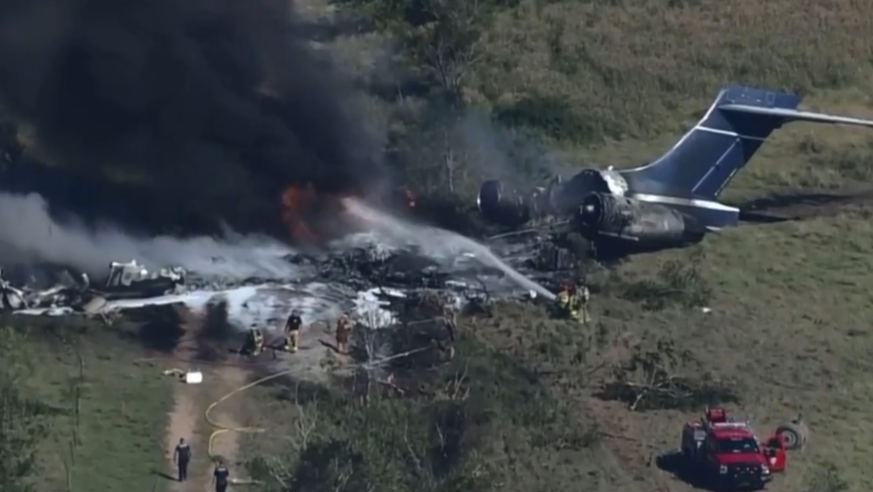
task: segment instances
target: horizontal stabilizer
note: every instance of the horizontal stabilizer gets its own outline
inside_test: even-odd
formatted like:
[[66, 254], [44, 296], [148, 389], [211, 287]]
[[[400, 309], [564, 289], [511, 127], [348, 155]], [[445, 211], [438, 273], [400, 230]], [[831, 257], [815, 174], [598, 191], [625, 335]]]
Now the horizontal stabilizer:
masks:
[[748, 105], [732, 104], [718, 106], [718, 109], [724, 112], [752, 114], [766, 116], [773, 116], [781, 119], [786, 122], [797, 121], [804, 121], [822, 123], [855, 125], [869, 127], [873, 127], [873, 120], [866, 120], [848, 117], [831, 115], [820, 113], [785, 108], [752, 106]]

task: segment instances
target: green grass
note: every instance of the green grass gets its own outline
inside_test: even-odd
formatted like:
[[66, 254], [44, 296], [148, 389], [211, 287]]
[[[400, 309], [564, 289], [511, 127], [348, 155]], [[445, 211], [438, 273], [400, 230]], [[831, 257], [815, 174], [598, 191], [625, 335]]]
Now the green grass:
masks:
[[[172, 405], [172, 393], [160, 371], [150, 365], [133, 363], [143, 352], [133, 342], [123, 341], [114, 333], [96, 323], [91, 323], [86, 334], [73, 334], [82, 323], [63, 321], [48, 321], [22, 317], [12, 320], [21, 330], [27, 330], [28, 338], [23, 349], [36, 357], [36, 368], [27, 385], [28, 393], [54, 406], [65, 410], [66, 414], [52, 418], [50, 435], [41, 445], [39, 453], [41, 467], [38, 477], [41, 490], [69, 490], [65, 463], [71, 471], [69, 491], [108, 491], [125, 490], [149, 492], [162, 489], [164, 482], [152, 473], [165, 467], [162, 447], [167, 414]], [[80, 387], [80, 418], [75, 417], [75, 389], [80, 369], [78, 355], [68, 340], [79, 340], [78, 352], [83, 362], [83, 383]], [[48, 333], [45, 324], [53, 325], [58, 332]]]
[[[873, 365], [867, 361], [873, 348], [873, 266], [873, 224], [869, 205], [861, 205], [833, 217], [776, 225], [746, 226], [708, 237], [699, 247], [636, 257], [613, 270], [591, 274], [599, 289], [593, 300], [594, 326], [585, 327], [550, 319], [543, 307], [502, 303], [491, 320], [465, 320], [456, 361], [422, 377], [430, 393], [404, 398], [374, 397], [368, 402], [331, 388], [311, 390], [297, 403], [290, 388], [255, 388], [239, 404], [250, 424], [271, 429], [269, 433], [241, 438], [253, 474], [267, 480], [266, 490], [278, 490], [265, 468], [302, 480], [311, 490], [337, 490], [337, 481], [347, 479], [345, 490], [524, 490], [689, 490], [649, 464], [652, 455], [676, 448], [680, 425], [698, 413], [675, 408], [633, 413], [622, 403], [597, 399], [596, 393], [636, 348], [670, 342], [690, 358], [670, 369], [683, 374], [709, 374], [735, 386], [741, 401], [730, 408], [752, 416], [761, 434], [801, 410], [813, 431], [810, 449], [790, 457], [789, 470], [769, 488], [775, 492], [836, 492], [841, 479], [851, 491], [871, 491], [873, 476], [867, 461], [873, 452]], [[461, 117], [469, 112], [490, 116], [475, 127], [476, 152], [442, 140], [458, 116], [421, 94], [401, 92], [402, 78], [391, 69], [395, 45], [386, 33], [347, 34], [329, 44], [348, 73], [367, 82], [388, 79], [380, 94], [366, 93], [367, 123], [381, 130], [402, 174], [423, 192], [448, 189], [443, 169], [447, 155], [457, 159], [457, 191], [468, 195], [480, 178], [496, 169], [525, 177], [541, 167], [570, 172], [584, 163], [636, 165], [664, 150], [702, 113], [720, 86], [732, 82], [804, 92], [804, 107], [868, 117], [873, 114], [869, 85], [873, 77], [873, 4], [846, 0], [726, 0], [669, 0], [554, 1], [524, 0], [502, 3], [477, 42], [482, 57], [463, 80]], [[73, 477], [74, 490], [151, 489], [150, 471], [164, 465], [156, 439], [170, 404], [166, 383], [154, 369], [130, 364], [137, 349], [92, 332], [83, 339], [87, 386]], [[790, 190], [863, 188], [870, 186], [873, 136], [869, 130], [792, 124], [774, 134], [727, 190], [726, 201]], [[662, 269], [671, 262], [688, 263], [696, 256], [700, 283], [711, 291], [708, 313], [672, 302], [647, 309], [638, 287], [664, 284]], [[44, 355], [33, 390], [57, 405], [70, 407], [64, 392], [77, 367], [73, 356], [34, 339], [32, 349]], [[62, 489], [72, 418], [58, 417], [42, 453], [44, 485]], [[442, 394], [446, 382], [466, 371], [468, 398], [447, 401]], [[447, 467], [444, 439], [449, 435], [458, 441]], [[533, 159], [506, 157], [517, 147], [530, 147]], [[316, 423], [304, 450], [299, 424]], [[561, 153], [557, 163], [544, 158], [544, 147]], [[315, 12], [324, 13], [327, 0], [310, 0]], [[493, 135], [512, 134], [509, 145]]]
[[[536, 424], [502, 424], [508, 431], [490, 430], [468, 458], [471, 468], [480, 463], [505, 490], [612, 487], [624, 490], [689, 490], [647, 463], [652, 454], [676, 448], [680, 424], [697, 413], [678, 410], [631, 412], [622, 404], [593, 397], [616, 364], [628, 358], [634, 347], [668, 341], [689, 352], [691, 361], [675, 370], [716, 376], [736, 386], [741, 402], [730, 409], [752, 415], [761, 434], [802, 410], [813, 432], [810, 450], [790, 457], [789, 470], [769, 488], [776, 491], [840, 491], [834, 473], [854, 492], [873, 487], [873, 476], [865, 462], [873, 451], [873, 420], [866, 414], [873, 402], [873, 365], [866, 362], [873, 347], [873, 309], [868, 294], [873, 288], [873, 214], [868, 203], [849, 207], [839, 215], [786, 224], [744, 226], [708, 237], [699, 247], [636, 257], [613, 270], [591, 274], [601, 291], [594, 297], [595, 326], [585, 328], [549, 319], [544, 308], [502, 304], [494, 319], [465, 322], [463, 328], [475, 350], [464, 354], [507, 373], [502, 389], [524, 400], [529, 380], [518, 374], [534, 374], [537, 388], [560, 408], [573, 408], [571, 421], [601, 437], [580, 456], [567, 457], [554, 450], [520, 454]], [[873, 117], [873, 103], [868, 88], [873, 76], [873, 5], [845, 0], [744, 2], [737, 0], [671, 0], [553, 1], [521, 0], [517, 2], [481, 2], [501, 6], [478, 41], [479, 60], [461, 84], [464, 102], [493, 118], [472, 132], [483, 151], [464, 154], [464, 145], [427, 139], [429, 147], [402, 165], [423, 192], [446, 188], [445, 177], [433, 173], [448, 154], [460, 160], [458, 193], [469, 193], [481, 177], [499, 172], [529, 177], [532, 166], [511, 156], [506, 143], [492, 137], [511, 129], [517, 137], [512, 144], [558, 151], [560, 160], [533, 159], [557, 172], [572, 172], [584, 164], [635, 166], [666, 150], [702, 113], [722, 85], [732, 82], [803, 92], [805, 108], [864, 117]], [[873, 136], [868, 130], [794, 123], [776, 132], [728, 188], [723, 199], [734, 202], [780, 192], [869, 189], [873, 175], [870, 158]], [[652, 310], [629, 300], [631, 287], [663, 283], [662, 268], [671, 262], [687, 263], [702, 256], [695, 269], [711, 294], [708, 312], [670, 302]], [[354, 33], [331, 43], [351, 75], [367, 80], [385, 76], [384, 53], [392, 54], [389, 35]], [[390, 139], [416, 141], [414, 118], [433, 114], [426, 98], [407, 93], [391, 101], [371, 93], [368, 101]], [[608, 480], [579, 480], [578, 467], [594, 467]], [[250, 441], [250, 452], [288, 450], [287, 446]], [[404, 459], [387, 433], [378, 452]], [[261, 418], [276, 412], [294, 412], [275, 403]], [[427, 407], [428, 401], [383, 403]], [[510, 360], [519, 373], [500, 365], [499, 360]], [[503, 401], [480, 388], [482, 399]], [[505, 444], [514, 437], [517, 449]]]
[[[603, 452], [596, 429], [576, 415], [575, 409], [556, 399], [534, 374], [505, 355], [486, 347], [471, 333], [458, 344], [456, 358], [433, 373], [419, 372], [414, 377], [422, 384], [403, 384], [411, 393], [405, 398], [389, 397], [375, 384], [368, 399], [343, 392], [287, 384], [276, 387], [252, 389], [249, 425], [270, 427], [270, 435], [254, 435], [243, 440], [243, 454], [248, 458], [251, 475], [269, 481], [268, 469], [284, 471], [297, 486], [319, 491], [347, 472], [346, 490], [470, 490], [573, 489], [584, 481], [589, 490], [609, 490], [619, 483], [620, 469], [603, 469], [595, 455]], [[300, 428], [312, 428], [305, 442]], [[272, 483], [264, 490], [275, 490]]]
[[[707, 363], [707, 369], [739, 379], [745, 390], [747, 411], [752, 411], [760, 421], [773, 425], [797, 409], [807, 414], [814, 436], [812, 449], [798, 460], [801, 470], [824, 461], [838, 463], [854, 490], [867, 490], [873, 483], [873, 475], [863, 463], [872, 451], [873, 420], [866, 413], [873, 401], [869, 380], [873, 366], [864, 362], [873, 348], [870, 327], [873, 311], [866, 294], [873, 286], [873, 276], [868, 259], [873, 252], [873, 232], [869, 211], [848, 212], [838, 217], [783, 225], [738, 228], [702, 244], [707, 259], [701, 264], [702, 274], [715, 290], [711, 314], [678, 311], [642, 316], [634, 324], [644, 326], [659, 317], [657, 328], [675, 336]], [[675, 252], [639, 259], [627, 267], [628, 272], [651, 274], [658, 263], [670, 258], [683, 258], [688, 252]], [[792, 472], [785, 483], [797, 485], [798, 475]]]
[[470, 90], [498, 111], [516, 114], [516, 120], [539, 124], [553, 120], [560, 123], [549, 128], [554, 135], [570, 141], [596, 141], [603, 138], [650, 137], [677, 130], [688, 111], [699, 111], [721, 84], [732, 81], [805, 91], [842, 89], [866, 83], [870, 74], [870, 54], [873, 43], [865, 34], [870, 28], [869, 6], [838, 0], [821, 2], [780, 0], [750, 4], [736, 0], [708, 0], [665, 2], [645, 0], [604, 2], [520, 2], [520, 7], [500, 13], [484, 40], [488, 61], [478, 66]]

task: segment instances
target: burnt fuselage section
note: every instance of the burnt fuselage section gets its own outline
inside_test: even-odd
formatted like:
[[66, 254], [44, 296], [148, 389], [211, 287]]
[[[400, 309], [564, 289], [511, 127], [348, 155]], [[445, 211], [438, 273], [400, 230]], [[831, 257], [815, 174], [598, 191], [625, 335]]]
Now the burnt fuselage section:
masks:
[[639, 200], [627, 195], [627, 184], [618, 172], [586, 169], [565, 182], [557, 178], [529, 193], [522, 193], [496, 180], [488, 181], [481, 186], [478, 201], [480, 211], [487, 220], [515, 229], [529, 223], [533, 226], [546, 223], [562, 232], [577, 232], [590, 241], [598, 257], [618, 257], [639, 252], [684, 246], [701, 240], [705, 231], [699, 227], [694, 215], [679, 207]]
[[697, 227], [695, 218], [675, 208], [616, 195], [601, 193], [590, 193], [585, 199], [574, 215], [571, 226], [594, 243], [599, 257], [616, 257], [634, 253], [686, 246], [700, 241], [705, 234]]

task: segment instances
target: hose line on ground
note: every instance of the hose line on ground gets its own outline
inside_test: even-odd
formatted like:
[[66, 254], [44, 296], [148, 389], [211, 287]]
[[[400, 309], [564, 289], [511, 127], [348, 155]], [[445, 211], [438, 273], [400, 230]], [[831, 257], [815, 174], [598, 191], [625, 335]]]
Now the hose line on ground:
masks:
[[[213, 452], [213, 446], [215, 438], [219, 435], [231, 432], [255, 434], [265, 432], [265, 429], [257, 427], [239, 427], [221, 424], [212, 419], [210, 413], [221, 403], [235, 395], [263, 383], [291, 373], [295, 370], [291, 369], [281, 371], [264, 377], [235, 389], [209, 405], [204, 414], [205, 420], [212, 426], [213, 430], [209, 438], [207, 452], [210, 459], [214, 460], [216, 457]], [[230, 483], [237, 484], [256, 484], [260, 482], [249, 479], [232, 479]]]
[[[296, 369], [288, 369], [264, 377], [237, 388], [233, 390], [209, 405], [204, 414], [205, 420], [211, 425], [213, 429], [208, 441], [207, 454], [211, 460], [215, 460], [216, 456], [213, 452], [213, 446], [215, 438], [220, 435], [231, 432], [254, 434], [264, 433], [267, 429], [249, 426], [239, 427], [219, 423], [212, 419], [210, 415], [213, 410], [220, 404], [232, 397], [247, 390], [271, 380], [293, 373]], [[431, 347], [423, 347], [364, 364], [363, 367], [372, 367], [394, 359], [407, 356], [429, 349]], [[230, 483], [237, 484], [256, 484], [261, 482], [250, 479], [232, 479]]]

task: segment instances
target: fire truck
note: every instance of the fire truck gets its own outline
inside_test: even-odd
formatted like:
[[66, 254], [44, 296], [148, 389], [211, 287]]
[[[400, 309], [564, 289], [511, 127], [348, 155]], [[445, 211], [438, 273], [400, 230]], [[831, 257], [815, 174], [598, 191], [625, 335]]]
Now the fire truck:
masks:
[[773, 474], [786, 470], [787, 450], [801, 448], [806, 443], [806, 431], [799, 418], [781, 426], [764, 441], [759, 440], [749, 423], [731, 420], [723, 408], [708, 408], [700, 420], [685, 424], [682, 431], [681, 452], [685, 467], [697, 477], [718, 490], [730, 491], [739, 490], [761, 490], [771, 479]]

